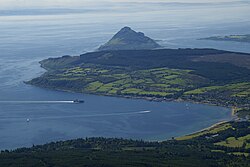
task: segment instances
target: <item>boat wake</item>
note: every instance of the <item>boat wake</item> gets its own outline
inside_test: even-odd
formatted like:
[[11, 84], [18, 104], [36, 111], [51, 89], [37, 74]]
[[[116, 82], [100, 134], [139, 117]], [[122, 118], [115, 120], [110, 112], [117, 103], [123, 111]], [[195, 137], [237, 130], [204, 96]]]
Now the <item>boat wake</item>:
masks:
[[55, 104], [66, 103], [71, 104], [76, 102], [73, 101], [0, 101], [0, 104]]
[[116, 116], [131, 115], [135, 115], [151, 113], [151, 111], [147, 110], [143, 111], [129, 112], [118, 113], [114, 113], [98, 114], [82, 115], [76, 115], [60, 116], [55, 116], [33, 117], [29, 118], [19, 117], [1, 117], [0, 120], [13, 121], [24, 120], [28, 120], [27, 122], [39, 120], [52, 120], [61, 119], [74, 118], [78, 118], [95, 117], [99, 117]]
[[72, 118], [77, 118], [92, 117], [98, 117], [113, 116], [131, 115], [142, 114], [150, 113], [152, 111], [139, 111], [137, 112], [129, 112], [119, 113], [115, 113], [99, 114], [83, 115], [78, 115], [62, 116], [56, 116], [44, 117], [34, 118], [34, 120], [39, 119], [57, 119]]

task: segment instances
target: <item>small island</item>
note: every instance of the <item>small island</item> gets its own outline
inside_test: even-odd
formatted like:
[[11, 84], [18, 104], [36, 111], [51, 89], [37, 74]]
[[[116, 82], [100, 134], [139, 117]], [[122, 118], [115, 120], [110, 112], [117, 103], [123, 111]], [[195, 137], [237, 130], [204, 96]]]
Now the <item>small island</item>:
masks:
[[237, 35], [221, 36], [215, 36], [206, 38], [202, 38], [199, 40], [207, 40], [222, 41], [228, 41], [239, 42], [250, 43], [250, 34], [246, 34], [248, 35]]

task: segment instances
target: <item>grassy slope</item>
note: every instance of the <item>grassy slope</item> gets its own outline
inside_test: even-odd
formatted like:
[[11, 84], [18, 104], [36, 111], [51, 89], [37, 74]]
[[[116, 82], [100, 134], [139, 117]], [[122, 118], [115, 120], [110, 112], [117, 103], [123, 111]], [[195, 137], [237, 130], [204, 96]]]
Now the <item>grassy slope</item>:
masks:
[[192, 99], [195, 101], [199, 101], [200, 98], [204, 101], [209, 101], [216, 104], [220, 103], [235, 106], [244, 106], [249, 109], [250, 95], [250, 82], [239, 82], [241, 83], [229, 84], [221, 85], [217, 86], [213, 86], [203, 87], [189, 91], [188, 91], [183, 94], [183, 98], [186, 99]]
[[[110, 95], [124, 95], [158, 97], [171, 97], [175, 95], [184, 90], [188, 90], [197, 87], [198, 85], [205, 84], [208, 80], [202, 77], [193, 74], [188, 70], [179, 70], [164, 68], [157, 68], [145, 70], [132, 70], [134, 71], [118, 68], [102, 68], [97, 66], [93, 67], [76, 67], [63, 69], [62, 71], [46, 77], [48, 85], [48, 87], [55, 85], [60, 85], [60, 89], [61, 88], [65, 90], [69, 89], [74, 83], [78, 83], [74, 89], [79, 92]], [[35, 80], [32, 81], [35, 83]]]
[[[213, 127], [191, 135], [184, 136], [177, 138], [178, 141], [189, 140], [203, 138], [205, 137], [207, 140], [211, 140], [213, 144], [214, 149], [216, 149], [212, 151], [221, 152], [227, 152], [227, 154], [243, 155], [247, 156], [249, 155], [250, 147], [250, 129], [249, 122], [238, 122], [240, 123], [234, 122], [228, 122], [220, 124], [219, 124]], [[215, 139], [220, 138], [219, 141]]]
[[[41, 63], [43, 67], [49, 70], [46, 74], [29, 82], [31, 84], [43, 87], [62, 90], [105, 95], [120, 96], [133, 96], [147, 98], [161, 98], [176, 99], [180, 98], [193, 101], [228, 106], [236, 106], [244, 108], [249, 108], [250, 91], [250, 69], [246, 68], [250, 65], [249, 61], [242, 61], [250, 58], [248, 54], [230, 52], [211, 49], [163, 49], [161, 50], [108, 51], [89, 53], [74, 57], [66, 56], [58, 58], [43, 60]], [[231, 57], [228, 60], [227, 56]]]
[[186, 140], [193, 139], [193, 138], [208, 134], [212, 134], [213, 135], [217, 134], [222, 131], [229, 129], [233, 129], [230, 123], [222, 123], [217, 125], [202, 131], [192, 134], [184, 136], [182, 136], [175, 139], [180, 140]]

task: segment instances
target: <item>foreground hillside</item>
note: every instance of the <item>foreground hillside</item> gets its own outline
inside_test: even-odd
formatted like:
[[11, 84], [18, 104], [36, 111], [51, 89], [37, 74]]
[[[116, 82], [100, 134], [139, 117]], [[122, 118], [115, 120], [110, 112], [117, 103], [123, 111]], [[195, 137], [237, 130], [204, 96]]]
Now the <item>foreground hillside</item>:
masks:
[[21, 148], [10, 152], [8, 151], [3, 151], [0, 155], [0, 166], [17, 167], [26, 167], [37, 166], [35, 167], [66, 166], [76, 167], [79, 166], [89, 166], [102, 167], [107, 166], [111, 167], [122, 166], [145, 166], [149, 167], [160, 166], [184, 166], [203, 167], [210, 166], [245, 167], [249, 166], [250, 160], [249, 152], [250, 154], [250, 122], [228, 122], [230, 123], [225, 123], [208, 130], [188, 136], [183, 137], [162, 142], [152, 142], [136, 141], [123, 139], [90, 138], [51, 143], [39, 146], [34, 146], [31, 148]]
[[161, 50], [153, 50], [107, 51], [87, 53], [80, 56], [70, 57], [72, 56], [64, 56], [60, 58], [52, 58], [41, 61], [41, 65], [49, 71], [43, 75], [28, 82], [30, 84], [46, 88], [60, 90], [103, 95], [129, 97], [143, 98], [151, 100], [167, 100], [180, 99], [226, 106], [234, 106], [240, 108], [249, 108], [250, 94], [250, 54], [239, 53], [210, 49], [163, 49]]

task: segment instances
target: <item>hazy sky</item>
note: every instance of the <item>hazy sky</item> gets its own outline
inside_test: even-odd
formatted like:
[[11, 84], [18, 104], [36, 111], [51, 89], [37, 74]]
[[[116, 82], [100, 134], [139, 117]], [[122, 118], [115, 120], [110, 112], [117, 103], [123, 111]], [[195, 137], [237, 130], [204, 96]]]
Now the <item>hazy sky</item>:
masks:
[[131, 3], [136, 2], [152, 2], [154, 3], [159, 2], [172, 3], [170, 2], [190, 3], [217, 3], [222, 2], [226, 3], [239, 2], [244, 2], [244, 0], [195, 0], [0, 0], [0, 8], [21, 8], [40, 7], [82, 7], [99, 5], [106, 4], [116, 4], [120, 2], [127, 2]]

